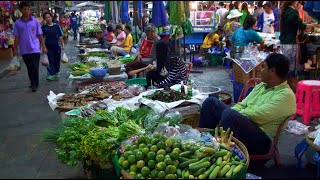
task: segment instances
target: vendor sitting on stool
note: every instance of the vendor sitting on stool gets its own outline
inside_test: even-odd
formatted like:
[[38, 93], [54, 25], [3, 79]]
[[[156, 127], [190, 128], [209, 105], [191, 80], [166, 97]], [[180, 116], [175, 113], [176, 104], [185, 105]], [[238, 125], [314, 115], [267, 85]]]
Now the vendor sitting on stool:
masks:
[[[132, 75], [137, 74], [145, 70], [146, 70], [148, 65], [153, 63], [156, 59], [155, 54], [156, 56], [156, 45], [160, 39], [160, 38], [155, 32], [155, 28], [152, 26], [148, 25], [145, 29], [145, 33], [143, 33], [139, 41], [138, 45], [137, 54], [135, 54], [135, 58], [133, 62], [128, 63], [125, 65], [126, 71], [128, 75], [128, 79], [132, 79]], [[137, 77], [139, 77], [138, 74]]]
[[287, 76], [289, 69], [289, 61], [283, 54], [273, 53], [268, 56], [262, 65], [261, 76], [261, 83], [257, 84], [249, 95], [242, 101], [230, 107], [220, 101], [214, 97], [209, 97], [204, 101], [201, 109], [199, 127], [214, 129], [219, 124], [225, 129], [230, 128], [235, 138], [239, 140], [247, 147], [249, 154], [266, 154], [269, 150], [279, 125], [289, 116], [296, 111], [296, 102], [295, 95], [287, 83]]
[[217, 45], [220, 45], [220, 41], [219, 40], [220, 37], [223, 33], [223, 29], [219, 27], [216, 31], [212, 32], [209, 33], [205, 38], [201, 46], [203, 52], [206, 53], [207, 53], [210, 48]]
[[[153, 65], [148, 65], [148, 69], [152, 71], [147, 72], [146, 76], [147, 84], [147, 88], [152, 85], [156, 85], [161, 88], [168, 88], [173, 85], [178, 84], [180, 84], [181, 81], [185, 82], [186, 80], [186, 67], [184, 62], [178, 57], [170, 57], [170, 53], [169, 42], [166, 40], [161, 40], [157, 43], [156, 48], [157, 55], [156, 53], [157, 61], [157, 67], [153, 67]], [[168, 74], [166, 73], [168, 70]]]
[[104, 45], [105, 40], [106, 41], [108, 34], [107, 28], [105, 24], [100, 24], [100, 27], [101, 31], [96, 34], [96, 37], [99, 42], [103, 48]]

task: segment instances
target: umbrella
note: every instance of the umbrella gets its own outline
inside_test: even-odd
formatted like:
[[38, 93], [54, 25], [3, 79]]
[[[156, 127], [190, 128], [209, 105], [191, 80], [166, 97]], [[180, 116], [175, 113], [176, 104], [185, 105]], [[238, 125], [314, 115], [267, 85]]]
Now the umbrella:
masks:
[[111, 6], [112, 8], [112, 2], [110, 1], [105, 1], [105, 9], [104, 16], [107, 21], [112, 19], [112, 11]]
[[112, 9], [112, 19], [114, 23], [118, 24], [119, 22], [119, 11], [117, 10], [119, 10], [117, 1], [112, 1], [112, 7], [111, 5]]
[[152, 16], [152, 22], [156, 27], [160, 27], [168, 25], [167, 24], [166, 12], [165, 7], [163, 1], [153, 1]]
[[137, 1], [137, 6], [139, 17], [139, 19], [142, 19], [142, 14], [143, 8], [142, 1]]
[[[168, 21], [171, 23], [169, 24], [181, 26], [183, 28], [184, 40], [184, 45], [185, 43], [185, 34], [191, 34], [192, 32], [192, 27], [191, 23], [189, 19], [190, 14], [189, 5], [189, 1], [168, 1], [168, 9], [167, 7], [169, 17]], [[184, 59], [186, 62], [186, 57], [185, 48], [184, 49]]]
[[133, 12], [134, 10], [133, 17], [133, 25], [135, 29], [135, 39], [138, 40], [137, 29], [138, 24], [139, 26], [139, 21], [140, 17], [139, 19], [138, 4], [139, 6], [138, 2], [140, 1], [133, 1]]
[[126, 23], [130, 21], [129, 12], [128, 13], [129, 9], [129, 1], [122, 1], [120, 8], [120, 18], [122, 23]]

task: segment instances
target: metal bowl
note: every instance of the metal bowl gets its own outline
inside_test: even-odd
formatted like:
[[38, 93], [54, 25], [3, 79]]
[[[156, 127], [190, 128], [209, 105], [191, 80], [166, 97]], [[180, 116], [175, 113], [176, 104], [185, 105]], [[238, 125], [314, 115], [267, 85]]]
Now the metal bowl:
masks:
[[230, 52], [241, 53], [244, 51], [245, 47], [246, 46], [230, 46], [230, 48], [229, 46]]
[[197, 89], [203, 94], [208, 94], [210, 96], [215, 94], [221, 91], [221, 89], [217, 87], [209, 86], [198, 86]]
[[311, 33], [307, 34], [308, 37], [310, 42], [316, 45], [319, 45], [320, 43], [320, 33]]

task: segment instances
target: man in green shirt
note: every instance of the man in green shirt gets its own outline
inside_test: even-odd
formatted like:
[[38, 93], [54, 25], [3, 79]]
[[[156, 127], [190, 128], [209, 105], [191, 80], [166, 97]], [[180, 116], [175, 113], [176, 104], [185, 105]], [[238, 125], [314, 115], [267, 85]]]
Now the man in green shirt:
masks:
[[242, 101], [238, 103], [231, 108], [214, 97], [207, 98], [204, 102], [201, 109], [199, 127], [214, 129], [219, 123], [225, 130], [229, 127], [233, 132], [234, 136], [242, 142], [247, 147], [249, 154], [264, 154], [268, 152], [278, 127], [285, 119], [296, 111], [296, 102], [295, 95], [289, 86], [286, 80], [289, 69], [289, 61], [283, 54], [273, 53], [268, 56], [262, 65], [261, 76], [261, 80], [262, 82], [255, 86], [250, 94]]

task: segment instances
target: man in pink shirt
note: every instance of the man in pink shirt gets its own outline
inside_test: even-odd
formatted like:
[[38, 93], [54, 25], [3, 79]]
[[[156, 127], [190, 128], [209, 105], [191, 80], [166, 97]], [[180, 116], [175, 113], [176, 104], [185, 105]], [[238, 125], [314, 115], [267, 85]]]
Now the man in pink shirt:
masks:
[[41, 42], [43, 52], [46, 53], [47, 51], [42, 34], [43, 34], [40, 24], [36, 18], [31, 15], [30, 7], [27, 2], [21, 2], [19, 6], [20, 10], [23, 16], [15, 21], [14, 30], [14, 34], [15, 38], [14, 43], [14, 53], [16, 56], [18, 46], [19, 44], [19, 49], [25, 63], [28, 71], [28, 75], [31, 82], [30, 88], [32, 89], [32, 92], [36, 92], [39, 84], [39, 65], [41, 49], [40, 44]]

